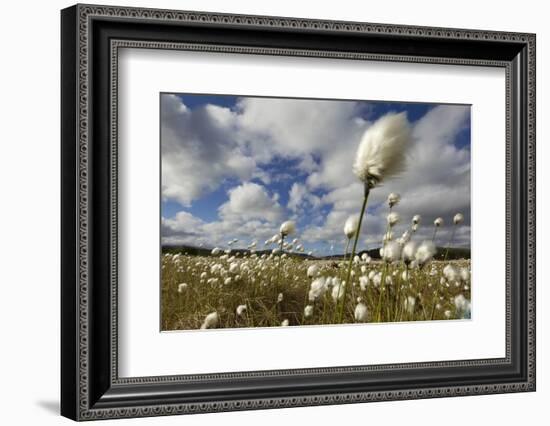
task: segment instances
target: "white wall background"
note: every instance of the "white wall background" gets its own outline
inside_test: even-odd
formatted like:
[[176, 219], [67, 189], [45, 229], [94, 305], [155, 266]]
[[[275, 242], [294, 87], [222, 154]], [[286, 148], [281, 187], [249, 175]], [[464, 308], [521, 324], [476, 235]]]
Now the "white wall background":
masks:
[[[0, 179], [2, 203], [0, 210], [0, 396], [2, 425], [39, 424], [43, 425], [68, 424], [68, 420], [58, 416], [59, 392], [59, 35], [59, 9], [73, 4], [66, 1], [52, 0], [47, 2], [29, 1], [3, 3], [1, 32], [0, 101], [2, 119], [0, 123]], [[550, 236], [548, 222], [543, 221], [550, 216], [550, 204], [545, 196], [550, 182], [550, 170], [544, 161], [550, 158], [549, 134], [550, 128], [545, 119], [550, 113], [548, 78], [550, 74], [550, 30], [543, 2], [534, 0], [514, 1], [505, 0], [484, 2], [469, 0], [455, 2], [394, 0], [390, 2], [363, 2], [348, 0], [333, 2], [282, 0], [259, 1], [247, 0], [150, 0], [114, 1], [104, 0], [102, 4], [122, 4], [136, 6], [392, 23], [533, 32], [537, 33], [538, 181], [538, 261], [541, 272], [538, 277], [538, 391], [534, 393], [351, 405], [202, 415], [196, 416], [110, 421], [101, 424], [172, 424], [205, 425], [238, 423], [242, 425], [299, 423], [333, 424], [346, 421], [376, 424], [462, 425], [490, 420], [492, 424], [511, 425], [531, 420], [535, 424], [543, 424], [548, 416], [546, 405], [550, 399], [550, 376], [548, 344], [550, 338], [549, 291], [546, 287], [544, 264], [550, 253], [544, 238]]]

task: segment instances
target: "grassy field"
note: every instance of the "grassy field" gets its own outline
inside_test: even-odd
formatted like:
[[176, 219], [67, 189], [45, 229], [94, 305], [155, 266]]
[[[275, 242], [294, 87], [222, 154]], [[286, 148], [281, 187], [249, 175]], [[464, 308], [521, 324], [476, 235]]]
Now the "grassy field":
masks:
[[239, 253], [221, 253], [217, 256], [205, 255], [192, 255], [172, 252], [162, 255], [162, 289], [161, 306], [162, 330], [178, 330], [208, 328], [229, 328], [313, 325], [342, 323], [416, 321], [470, 318], [470, 260], [432, 260], [422, 268], [409, 268], [401, 261], [390, 263], [358, 256], [354, 259], [350, 286], [341, 284], [345, 280], [348, 262], [343, 260], [314, 260], [286, 255]]

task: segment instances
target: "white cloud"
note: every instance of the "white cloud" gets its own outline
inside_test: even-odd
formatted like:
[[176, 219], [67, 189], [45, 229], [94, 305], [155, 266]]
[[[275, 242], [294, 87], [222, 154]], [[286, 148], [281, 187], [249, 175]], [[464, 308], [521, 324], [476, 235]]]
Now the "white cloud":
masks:
[[309, 191], [306, 185], [295, 182], [292, 186], [289, 192], [289, 200], [287, 204], [287, 208], [296, 213], [300, 212], [309, 207], [314, 208], [318, 207], [320, 205], [321, 201], [319, 197]]
[[280, 221], [283, 215], [283, 209], [277, 201], [278, 195], [270, 197], [264, 187], [258, 184], [252, 182], [248, 182], [229, 190], [229, 200], [219, 207], [219, 214], [221, 218], [228, 220], [233, 220], [239, 218], [247, 220], [254, 219], [259, 219], [271, 221]]
[[180, 211], [173, 218], [163, 219], [162, 225], [168, 227], [175, 232], [179, 232], [192, 233], [194, 229], [195, 229], [203, 225], [204, 223], [201, 219], [194, 216], [192, 214], [185, 211]]
[[241, 241], [237, 246], [246, 246], [246, 243], [256, 239], [266, 239], [276, 233], [279, 225], [282, 221], [284, 216], [284, 210], [277, 200], [277, 195], [270, 196], [264, 187], [250, 181], [233, 188], [228, 191], [229, 200], [218, 208], [219, 220], [211, 222], [206, 222], [185, 211], [178, 212], [174, 218], [163, 218], [162, 223], [163, 244], [195, 244], [199, 241], [208, 246], [225, 246], [228, 240], [237, 237]]
[[316, 188], [326, 187], [333, 188], [351, 183], [352, 178], [345, 171], [355, 152], [353, 141], [357, 139], [368, 123], [357, 117], [359, 106], [354, 102], [256, 98], [242, 98], [234, 110], [213, 105], [189, 110], [176, 95], [163, 95], [161, 108], [162, 178], [162, 194], [164, 199], [177, 201], [184, 206], [189, 206], [192, 201], [217, 188], [226, 178], [236, 178], [246, 181], [256, 177], [267, 184], [278, 176], [267, 176], [261, 167], [277, 157], [298, 160], [298, 169], [311, 174], [308, 180], [310, 186]]
[[204, 108], [190, 110], [175, 95], [164, 95], [161, 99], [162, 189], [163, 199], [177, 201], [184, 206], [189, 206], [191, 202], [209, 191], [215, 190], [227, 178], [250, 179], [256, 167], [254, 158], [246, 154], [231, 136], [235, 132], [236, 126], [234, 115], [229, 109], [210, 105]]

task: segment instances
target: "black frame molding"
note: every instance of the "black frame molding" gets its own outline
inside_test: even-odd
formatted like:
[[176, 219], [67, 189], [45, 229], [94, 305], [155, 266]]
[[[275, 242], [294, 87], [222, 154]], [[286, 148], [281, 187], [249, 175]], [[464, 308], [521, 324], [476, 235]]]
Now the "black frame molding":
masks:
[[[87, 5], [76, 5], [61, 11], [62, 88], [61, 147], [62, 234], [61, 331], [61, 414], [75, 420], [83, 420], [390, 400], [527, 391], [535, 391], [535, 35], [531, 34], [238, 15]], [[506, 183], [507, 187], [506, 235], [507, 337], [505, 358], [370, 366], [347, 366], [316, 369], [263, 371], [186, 376], [119, 378], [117, 364], [117, 83], [118, 49], [126, 47], [228, 52], [244, 54], [291, 55], [348, 59], [503, 67], [506, 71], [507, 145]]]

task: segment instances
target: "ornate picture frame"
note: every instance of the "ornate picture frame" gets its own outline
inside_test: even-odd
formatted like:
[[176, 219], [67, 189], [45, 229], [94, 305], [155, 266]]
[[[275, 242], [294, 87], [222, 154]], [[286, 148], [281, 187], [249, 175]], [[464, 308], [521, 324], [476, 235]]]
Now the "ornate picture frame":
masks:
[[[61, 157], [62, 224], [61, 341], [61, 414], [75, 420], [87, 420], [332, 404], [530, 391], [535, 391], [535, 34], [346, 22], [88, 5], [77, 5], [61, 11], [62, 86]], [[497, 67], [506, 70], [506, 338], [506, 356], [502, 358], [373, 365], [333, 366], [317, 368], [142, 377], [118, 377], [117, 269], [118, 249], [117, 123], [118, 57], [119, 48], [182, 50], [268, 55], [274, 57], [291, 56], [356, 60]]]

